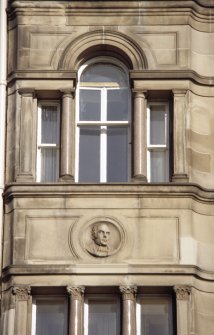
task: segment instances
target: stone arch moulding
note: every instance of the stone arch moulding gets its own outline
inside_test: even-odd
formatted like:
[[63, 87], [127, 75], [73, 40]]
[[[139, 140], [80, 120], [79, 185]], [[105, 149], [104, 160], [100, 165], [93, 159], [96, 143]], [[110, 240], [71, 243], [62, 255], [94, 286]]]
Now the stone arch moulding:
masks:
[[86, 60], [83, 55], [89, 54], [93, 56], [93, 50], [97, 50], [97, 53], [105, 53], [112, 52], [125, 59], [129, 65], [133, 70], [140, 70], [148, 68], [147, 60], [143, 51], [141, 47], [132, 39], [130, 37], [118, 32], [106, 31], [100, 31], [89, 32], [78, 37], [74, 40], [70, 42], [64, 50], [58, 64], [58, 70], [77, 70], [81, 63]]

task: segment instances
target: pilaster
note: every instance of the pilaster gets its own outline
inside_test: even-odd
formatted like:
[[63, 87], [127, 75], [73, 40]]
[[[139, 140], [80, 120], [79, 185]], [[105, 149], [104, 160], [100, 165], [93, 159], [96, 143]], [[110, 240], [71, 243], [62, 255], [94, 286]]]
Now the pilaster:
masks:
[[19, 335], [28, 335], [28, 303], [30, 296], [31, 290], [30, 286], [15, 286], [12, 291], [15, 296], [15, 323], [14, 334]]
[[188, 182], [187, 164], [186, 149], [187, 144], [186, 141], [186, 98], [187, 90], [173, 90], [174, 100], [174, 114], [173, 135], [174, 139], [173, 143], [174, 165], [174, 171], [172, 179], [175, 182]]
[[25, 88], [27, 89], [20, 89], [19, 92], [21, 96], [21, 100], [20, 129], [20, 133], [19, 138], [20, 138], [18, 151], [19, 149], [18, 162], [18, 168], [16, 174], [16, 181], [22, 182], [31, 181], [35, 181], [35, 171], [36, 149], [35, 151], [36, 143], [35, 121], [34, 104], [34, 98], [35, 94], [34, 90]]
[[190, 286], [186, 286], [178, 285], [179, 286], [174, 286], [174, 290], [176, 294], [176, 299], [177, 319], [177, 335], [188, 335], [189, 333], [189, 317], [190, 319], [189, 312], [189, 297], [191, 292], [191, 288]]

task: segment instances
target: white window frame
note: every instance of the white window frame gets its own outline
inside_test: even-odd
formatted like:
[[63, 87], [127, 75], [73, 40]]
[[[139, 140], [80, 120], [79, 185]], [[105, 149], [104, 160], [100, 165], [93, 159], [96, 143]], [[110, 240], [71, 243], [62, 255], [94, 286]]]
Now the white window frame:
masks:
[[120, 325], [121, 318], [120, 299], [120, 298], [113, 294], [89, 294], [85, 296], [84, 303], [84, 335], [88, 335], [89, 319], [89, 303], [90, 299], [93, 300], [99, 301], [103, 301], [107, 302], [113, 300], [115, 300], [117, 307], [117, 325]]
[[66, 297], [61, 295], [51, 296], [41, 296], [37, 295], [39, 296], [33, 297], [32, 302], [32, 313], [31, 330], [31, 335], [36, 335], [36, 329], [37, 309], [38, 301], [47, 301], [51, 302], [52, 301], [56, 302], [58, 298], [58, 300], [63, 300], [67, 303], [64, 305], [67, 305], [66, 308], [65, 313], [66, 311], [67, 325], [67, 331], [68, 329], [68, 316], [69, 318], [68, 312], [68, 304], [67, 299]]
[[[41, 177], [42, 173], [41, 168], [41, 149], [44, 148], [55, 148], [58, 152], [58, 158], [60, 155], [59, 151], [60, 149], [60, 106], [59, 102], [47, 101], [43, 101], [38, 103], [38, 114], [37, 133], [37, 161], [36, 180], [37, 182], [41, 182]], [[58, 130], [58, 143], [47, 143], [43, 144], [41, 141], [42, 123], [42, 107], [44, 106], [56, 106], [57, 108], [57, 121], [59, 129]], [[58, 164], [60, 163], [59, 161]]]
[[[157, 152], [164, 151], [166, 155], [166, 166], [164, 180], [160, 181], [161, 182], [169, 182], [170, 173], [169, 160], [169, 119], [170, 115], [169, 110], [169, 103], [160, 101], [161, 102], [148, 102], [147, 107], [147, 176], [148, 182], [152, 182], [151, 179], [151, 152]], [[150, 121], [150, 110], [151, 106], [157, 106], [162, 104], [165, 108], [166, 113], [165, 118], [165, 144], [151, 144], [150, 141], [150, 128], [151, 130]]]
[[[127, 141], [128, 145], [128, 179], [130, 178], [131, 170], [130, 158], [131, 156], [131, 150], [130, 146], [131, 140], [131, 131], [130, 127], [131, 121], [131, 96], [129, 93], [128, 100], [128, 121], [107, 121], [107, 94], [108, 90], [122, 90], [123, 88], [114, 85], [110, 86], [109, 84], [105, 87], [98, 85], [81, 85], [80, 78], [83, 72], [88, 66], [103, 63], [108, 64], [112, 64], [122, 68], [127, 75], [127, 84], [129, 81], [128, 76], [128, 72], [124, 65], [120, 62], [114, 59], [110, 58], [103, 57], [99, 57], [92, 60], [81, 66], [78, 75], [78, 82], [76, 94], [76, 132], [75, 141], [76, 145], [75, 150], [76, 154], [75, 161], [75, 182], [79, 182], [79, 153], [80, 131], [80, 127], [86, 126], [96, 126], [101, 128], [100, 145], [100, 183], [107, 183], [107, 126], [116, 127], [124, 127], [128, 129], [128, 137]], [[80, 112], [79, 108], [79, 104], [80, 90], [96, 90], [101, 92], [101, 121], [80, 121], [79, 118]], [[129, 89], [128, 85], [125, 89]]]
[[169, 310], [170, 334], [168, 335], [173, 335], [173, 307], [172, 296], [169, 294], [140, 294], [137, 296], [136, 307], [136, 335], [142, 335], [141, 330], [141, 310], [143, 307], [143, 303], [141, 303], [141, 299], [144, 298], [150, 298], [155, 301], [160, 300], [164, 298], [168, 298], [170, 307]]

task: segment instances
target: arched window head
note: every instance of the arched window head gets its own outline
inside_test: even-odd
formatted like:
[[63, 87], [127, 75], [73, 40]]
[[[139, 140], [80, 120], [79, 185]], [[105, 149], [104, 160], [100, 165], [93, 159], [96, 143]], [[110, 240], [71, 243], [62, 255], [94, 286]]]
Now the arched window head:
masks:
[[77, 154], [76, 169], [76, 181], [83, 182], [126, 182], [129, 178], [129, 163], [130, 159], [129, 155], [130, 121], [130, 92], [128, 74], [123, 65], [112, 60], [99, 59], [96, 62], [83, 65], [79, 72], [79, 81], [77, 93], [77, 111], [76, 124], [77, 142], [76, 150]]
[[124, 72], [124, 70], [116, 65], [107, 63], [98, 63], [96, 64], [90, 65], [86, 67], [86, 68], [82, 73], [81, 77], [80, 78], [80, 85], [84, 85], [84, 83], [90, 83], [92, 87], [94, 83], [95, 87], [97, 83], [101, 83], [106, 86], [112, 87], [111, 86], [113, 85], [119, 87], [126, 87], [128, 86], [127, 73]]

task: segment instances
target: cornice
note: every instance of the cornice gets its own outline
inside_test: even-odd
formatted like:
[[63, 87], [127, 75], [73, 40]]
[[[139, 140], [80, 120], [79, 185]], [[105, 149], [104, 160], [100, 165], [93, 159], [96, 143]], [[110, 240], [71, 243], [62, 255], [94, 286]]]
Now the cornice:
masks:
[[214, 282], [214, 271], [207, 271], [197, 266], [191, 265], [187, 265], [155, 264], [124, 264], [120, 263], [114, 264], [115, 263], [107, 264], [71, 264], [57, 265], [46, 264], [32, 265], [33, 264], [26, 265], [11, 265], [4, 268], [2, 273], [4, 282], [8, 277], [13, 276], [20, 276], [45, 275], [49, 276], [54, 275], [64, 275], [75, 276], [77, 275], [81, 276], [88, 275], [92, 275], [90, 276], [101, 274], [106, 277], [114, 275], [121, 276], [127, 275], [127, 274], [135, 276], [167, 276], [192, 276], [196, 278]]
[[[80, 16], [104, 16], [130, 16], [143, 18], [144, 24], [163, 24], [163, 15], [165, 19], [164, 24], [188, 24], [202, 31], [209, 31], [214, 28], [210, 25], [214, 23], [214, 0], [169, 0], [161, 1], [157, 0], [137, 1], [60, 1], [43, 1], [11, 0], [9, 3], [8, 10], [9, 18], [13, 19], [17, 16], [38, 16], [57, 15], [76, 18]], [[154, 22], [154, 16], [156, 19]]]
[[125, 183], [123, 184], [119, 183], [111, 184], [112, 183], [104, 184], [82, 184], [72, 183], [68, 184], [59, 182], [59, 183], [50, 184], [28, 183], [23, 184], [17, 183], [10, 184], [5, 187], [5, 191], [3, 195], [5, 203], [8, 203], [16, 198], [59, 198], [86, 197], [90, 198], [97, 197], [103, 198], [114, 197], [131, 198], [129, 197], [148, 198], [189, 198], [198, 201], [210, 204], [214, 203], [214, 189], [206, 189], [196, 184], [186, 183], [178, 183], [150, 184], [146, 183], [138, 184]]
[[214, 84], [214, 77], [209, 77], [200, 75], [196, 72], [192, 70], [181, 70], [177, 69], [179, 70], [154, 70], [130, 71], [130, 77], [131, 79], [142, 80], [189, 80], [197, 84], [207, 86], [213, 86]]
[[60, 8], [65, 8], [63, 7], [72, 8], [84, 8], [82, 9], [90, 8], [107, 8], [112, 7], [116, 8], [120, 7], [131, 8], [153, 8], [151, 9], [160, 8], [194, 8], [201, 7], [207, 9], [214, 8], [214, 0], [146, 0], [142, 1], [130, 0], [124, 0], [120, 1], [116, 0], [110, 0], [106, 1], [98, 0], [91, 1], [83, 0], [79, 1], [77, 0], [72, 2], [63, 0], [54, 0], [56, 1], [48, 0], [8, 0], [8, 4], [14, 8], [19, 7], [45, 7], [50, 8], [51, 3], [51, 7]]
[[43, 80], [45, 79], [50, 80], [48, 79], [55, 80], [65, 80], [63, 79], [72, 80], [76, 80], [77, 76], [77, 71], [49, 70], [18, 70], [13, 72], [8, 75], [8, 84], [16, 80]]
[[[133, 70], [130, 71], [130, 78], [134, 80], [145, 80], [143, 81], [152, 80], [180, 80], [178, 81], [184, 80], [188, 80], [198, 85], [213, 87], [214, 85], [214, 77], [203, 76], [192, 70], [181, 70], [140, 70], [139, 71]], [[10, 84], [17, 80], [77, 80], [77, 71], [57, 70], [18, 70], [8, 75], [8, 84]]]

